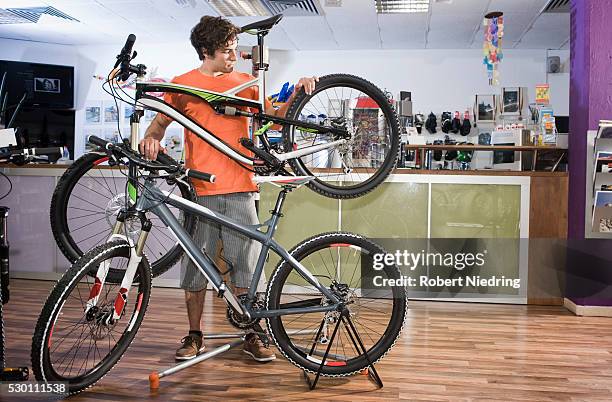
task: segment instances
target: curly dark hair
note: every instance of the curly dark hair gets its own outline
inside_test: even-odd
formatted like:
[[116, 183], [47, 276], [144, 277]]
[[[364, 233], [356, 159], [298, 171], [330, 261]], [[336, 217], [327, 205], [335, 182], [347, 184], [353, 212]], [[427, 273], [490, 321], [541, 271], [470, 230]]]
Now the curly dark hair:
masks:
[[214, 56], [215, 51], [221, 48], [235, 39], [240, 32], [240, 28], [236, 26], [228, 20], [221, 17], [203, 16], [198, 23], [191, 31], [190, 40], [198, 55], [200, 60], [204, 60], [205, 56]]

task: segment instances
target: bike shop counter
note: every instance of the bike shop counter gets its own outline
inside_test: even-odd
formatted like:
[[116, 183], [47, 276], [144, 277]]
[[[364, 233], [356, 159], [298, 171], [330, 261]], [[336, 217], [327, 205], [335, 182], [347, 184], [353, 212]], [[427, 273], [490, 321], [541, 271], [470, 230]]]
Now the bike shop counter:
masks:
[[[338, 200], [323, 197], [306, 188], [298, 189], [288, 196], [283, 218], [280, 223], [276, 237], [283, 246], [289, 247], [314, 234], [332, 230], [343, 230], [362, 234], [375, 239], [430, 239], [446, 238], [513, 239], [520, 243], [520, 251], [512, 264], [516, 264], [523, 284], [519, 303], [548, 304], [562, 304], [557, 282], [549, 280], [555, 266], [563, 265], [565, 257], [558, 252], [554, 240], [562, 241], [567, 235], [567, 214], [568, 176], [567, 172], [419, 170], [396, 169], [386, 182], [372, 192], [358, 199]], [[12, 277], [55, 279], [68, 268], [69, 263], [55, 245], [49, 222], [49, 211], [51, 199], [57, 181], [66, 169], [67, 165], [28, 165], [21, 167], [0, 165], [1, 171], [9, 177], [13, 187], [11, 192], [0, 204], [10, 207], [8, 226]], [[260, 211], [267, 211], [273, 207], [277, 191], [264, 185], [262, 189]], [[178, 286], [179, 269], [173, 269], [155, 280], [159, 286]], [[9, 189], [5, 178], [1, 178], [2, 195]], [[273, 269], [276, 260], [272, 255], [266, 271]], [[505, 261], [500, 261], [500, 273], [504, 272]]]

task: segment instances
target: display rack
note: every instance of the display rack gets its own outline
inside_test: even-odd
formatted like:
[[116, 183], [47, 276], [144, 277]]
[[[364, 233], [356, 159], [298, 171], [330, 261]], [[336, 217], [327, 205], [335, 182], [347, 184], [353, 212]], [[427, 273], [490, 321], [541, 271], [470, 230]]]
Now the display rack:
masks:
[[587, 133], [586, 178], [585, 199], [585, 238], [612, 238], [612, 232], [600, 232], [594, 228], [594, 212], [596, 192], [600, 189], [602, 185], [612, 185], [612, 173], [600, 172], [596, 172], [597, 152], [612, 152], [612, 138], [598, 138], [599, 130], [589, 130]]

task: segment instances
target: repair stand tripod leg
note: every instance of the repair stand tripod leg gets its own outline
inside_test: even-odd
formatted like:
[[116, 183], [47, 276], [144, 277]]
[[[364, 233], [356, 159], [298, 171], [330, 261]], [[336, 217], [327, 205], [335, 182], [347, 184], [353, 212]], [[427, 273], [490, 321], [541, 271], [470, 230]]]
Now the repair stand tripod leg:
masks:
[[[368, 368], [368, 374], [369, 378], [377, 384], [379, 388], [383, 388], [383, 383], [368, 355], [360, 336], [359, 335], [351, 320], [347, 310], [346, 316], [341, 314], [341, 320], [345, 326], [348, 334], [354, 346], [357, 351], [364, 354], [369, 365]], [[359, 347], [358, 346], [355, 340], [357, 340]]]
[[[370, 359], [366, 349], [359, 335], [350, 318], [349, 310], [345, 308], [341, 313], [328, 344], [320, 365], [315, 377], [314, 381], [311, 381], [306, 371], [303, 371], [304, 378], [310, 390], [313, 390], [316, 386], [322, 370], [328, 357], [330, 356], [329, 352], [337, 333], [337, 331], [341, 322], [345, 327], [356, 351], [361, 354], [365, 355], [368, 365], [368, 375], [371, 380], [374, 381], [379, 388], [383, 388], [383, 383], [373, 364]], [[315, 355], [314, 351], [325, 322], [325, 317], [320, 326], [309, 354], [309, 356]]]
[[[310, 390], [313, 390], [316, 386], [320, 376], [322, 369], [326, 362], [330, 350], [338, 330], [340, 324], [340, 320], [338, 320], [335, 327], [331, 337], [328, 342], [326, 350], [318, 370], [317, 371], [314, 381], [311, 381], [306, 371], [303, 371], [304, 378], [308, 385]], [[319, 336], [323, 328], [326, 318], [324, 317], [318, 331], [311, 349], [310, 355], [312, 355], [316, 346], [317, 341], [318, 343]]]
[[[159, 380], [162, 378], [167, 376], [214, 357], [227, 351], [234, 347], [241, 345], [243, 341], [244, 334], [238, 336], [240, 339], [234, 341], [216, 348], [208, 352], [202, 354], [194, 358], [171, 367], [161, 372], [152, 372], [149, 376], [149, 384], [151, 390], [157, 390], [159, 387]], [[220, 339], [220, 335], [229, 335], [229, 337], [234, 337], [229, 334], [220, 334], [218, 335], [211, 335], [214, 337], [208, 339]]]
[[[159, 387], [159, 380], [162, 378], [209, 359], [221, 354], [235, 347], [243, 344], [245, 337], [248, 333], [242, 332], [240, 333], [203, 334], [203, 339], [223, 339], [240, 338], [228, 343], [196, 357], [190, 360], [180, 363], [161, 372], [152, 372], [149, 376], [150, 390], [157, 390]], [[256, 332], [249, 332], [261, 335], [266, 336], [260, 325], [255, 326]], [[291, 332], [291, 330], [288, 334], [309, 333], [302, 331]]]

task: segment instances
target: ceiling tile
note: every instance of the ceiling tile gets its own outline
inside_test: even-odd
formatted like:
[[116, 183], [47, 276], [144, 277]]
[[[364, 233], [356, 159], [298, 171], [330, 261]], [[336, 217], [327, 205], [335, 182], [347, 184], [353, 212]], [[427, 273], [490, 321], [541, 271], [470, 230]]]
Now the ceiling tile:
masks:
[[279, 23], [291, 41], [295, 45], [298, 50], [312, 50], [323, 49], [321, 50], [337, 49], [338, 45], [333, 33], [324, 17], [293, 17], [289, 20], [284, 19]]
[[469, 14], [431, 14], [430, 27], [445, 28], [452, 30], [459, 30], [461, 31], [468, 30], [474, 31], [478, 26], [482, 24], [482, 16], [481, 15], [474, 13]]
[[490, 6], [488, 8], [487, 12], [496, 11], [506, 12], [511, 13], [530, 13], [534, 15], [540, 12], [549, 0], [491, 0]]
[[435, 0], [430, 0], [430, 7], [432, 14], [463, 14], [474, 13], [479, 15], [483, 14], [489, 1], [485, 0], [455, 0], [449, 3], [445, 2], [435, 2]]

